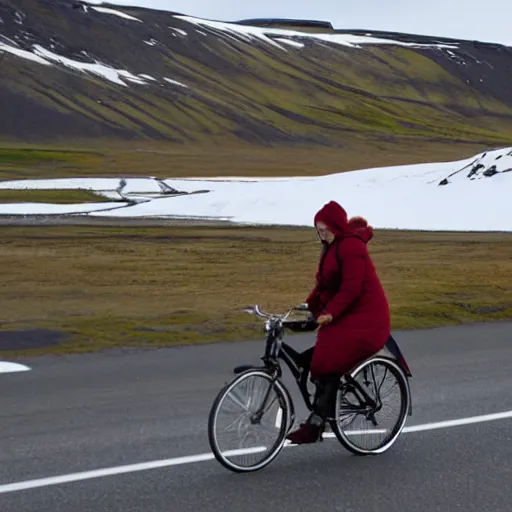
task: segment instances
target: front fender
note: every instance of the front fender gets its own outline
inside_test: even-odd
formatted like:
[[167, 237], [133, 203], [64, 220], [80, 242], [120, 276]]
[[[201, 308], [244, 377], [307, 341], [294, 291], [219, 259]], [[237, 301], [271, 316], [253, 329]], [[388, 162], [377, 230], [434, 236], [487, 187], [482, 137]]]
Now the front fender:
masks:
[[268, 372], [268, 368], [264, 366], [259, 366], [248, 364], [244, 365], [242, 365], [238, 366], [233, 369], [233, 373], [237, 375], [246, 371], [252, 370], [256, 370]]

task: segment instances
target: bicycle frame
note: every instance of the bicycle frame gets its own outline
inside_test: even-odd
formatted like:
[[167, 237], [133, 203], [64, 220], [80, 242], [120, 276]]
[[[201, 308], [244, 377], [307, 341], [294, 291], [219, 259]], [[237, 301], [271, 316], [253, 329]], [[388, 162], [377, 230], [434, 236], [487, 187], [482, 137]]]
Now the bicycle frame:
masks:
[[[234, 368], [234, 373], [239, 374], [245, 371], [257, 369], [272, 373], [272, 381], [280, 379], [283, 374], [279, 359], [283, 360], [294, 378], [306, 406], [310, 410], [312, 410], [312, 404], [307, 387], [308, 368], [303, 367], [300, 363], [300, 359], [301, 354], [283, 341], [285, 327], [281, 318], [268, 318], [266, 324], [265, 354], [262, 356], [263, 366], [249, 365], [240, 365]], [[285, 385], [281, 383], [283, 389], [287, 395], [287, 399], [290, 407], [290, 425], [293, 425], [295, 418], [295, 408], [294, 403], [289, 391]], [[258, 421], [261, 417], [265, 408], [272, 386], [269, 386], [258, 411], [254, 413], [252, 421]]]
[[[288, 321], [289, 315], [294, 311], [308, 312], [307, 304], [292, 308], [284, 315], [272, 315], [262, 312], [258, 305], [244, 308], [244, 311], [266, 319], [265, 328], [266, 335], [264, 356], [262, 356], [263, 366], [247, 365], [240, 365], [234, 368], [235, 375], [253, 369], [263, 370], [271, 373], [273, 381], [280, 379], [283, 373], [279, 360], [283, 361], [289, 369], [296, 382], [305, 404], [309, 411], [313, 411], [313, 404], [307, 386], [309, 375], [309, 364], [310, 358], [306, 354], [313, 350], [314, 346], [302, 353], [297, 351], [283, 341], [285, 329], [289, 326], [300, 324], [305, 325], [314, 321], [310, 319], [306, 321]], [[361, 404], [351, 412], [361, 412], [368, 409], [375, 410], [378, 405], [348, 372], [339, 376], [345, 379], [344, 383], [356, 397]], [[394, 338], [390, 337], [386, 345], [390, 352], [395, 356], [407, 379], [412, 375], [406, 362]], [[293, 424], [295, 414], [293, 402], [288, 389], [281, 383], [287, 395], [291, 409], [291, 419]], [[261, 406], [256, 416], [261, 416], [261, 411], [265, 406], [271, 387], [269, 387]], [[412, 404], [409, 409], [409, 415], [412, 415]]]

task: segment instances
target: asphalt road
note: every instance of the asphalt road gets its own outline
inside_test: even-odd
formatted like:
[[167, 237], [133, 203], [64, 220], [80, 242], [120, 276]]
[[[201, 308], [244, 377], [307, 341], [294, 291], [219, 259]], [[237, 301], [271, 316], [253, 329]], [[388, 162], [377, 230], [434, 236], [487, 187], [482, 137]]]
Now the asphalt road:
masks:
[[[424, 425], [419, 431], [405, 432], [390, 451], [378, 457], [360, 458], [349, 454], [332, 438], [318, 445], [286, 447], [272, 464], [260, 472], [237, 476], [207, 457], [175, 459], [210, 452], [205, 429], [210, 405], [221, 385], [232, 376], [230, 368], [243, 362], [257, 362], [263, 345], [255, 342], [145, 351], [120, 351], [107, 354], [40, 358], [22, 361], [33, 369], [28, 372], [0, 375], [0, 511], [5, 512], [179, 512], [192, 511], [213, 512], [326, 510], [336, 512], [405, 511], [409, 512], [458, 511], [511, 511], [512, 496], [512, 415], [491, 421], [436, 428], [430, 423], [512, 411], [512, 323], [500, 323], [395, 334], [415, 375], [411, 383], [415, 408], [407, 426]], [[138, 463], [133, 469], [109, 470], [110, 474], [92, 473], [77, 481], [56, 483], [51, 477]], [[293, 338], [293, 344], [305, 348], [313, 342], [310, 336]], [[164, 460], [163, 467], [142, 467], [140, 463]]]

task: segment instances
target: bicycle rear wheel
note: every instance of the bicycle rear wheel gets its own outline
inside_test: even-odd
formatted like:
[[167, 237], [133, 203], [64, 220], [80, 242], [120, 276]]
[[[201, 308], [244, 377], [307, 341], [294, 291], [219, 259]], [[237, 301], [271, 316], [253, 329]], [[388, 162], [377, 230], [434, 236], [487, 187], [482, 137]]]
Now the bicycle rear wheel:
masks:
[[350, 375], [357, 383], [376, 403], [376, 407], [370, 407], [364, 399], [360, 389], [352, 384], [346, 384], [338, 392], [336, 402], [336, 420], [331, 423], [332, 429], [340, 443], [351, 452], [358, 455], [380, 454], [389, 449], [394, 443], [405, 426], [411, 397], [406, 377], [396, 363], [384, 357], [376, 357], [359, 365]]
[[284, 446], [289, 424], [290, 407], [287, 394], [279, 380], [275, 380], [263, 370], [248, 370], [238, 376], [221, 390], [214, 401], [209, 415], [208, 430], [209, 442], [215, 458], [226, 468], [235, 472], [249, 472], [261, 469], [273, 461]]

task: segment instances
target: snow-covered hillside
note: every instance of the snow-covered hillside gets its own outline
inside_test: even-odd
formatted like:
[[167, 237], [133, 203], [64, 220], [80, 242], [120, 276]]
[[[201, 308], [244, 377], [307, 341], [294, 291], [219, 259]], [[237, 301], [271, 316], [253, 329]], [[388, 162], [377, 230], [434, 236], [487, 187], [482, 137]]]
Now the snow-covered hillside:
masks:
[[82, 205], [12, 204], [0, 205], [0, 214], [18, 215], [27, 214], [71, 214], [116, 217], [166, 217], [215, 219], [247, 224], [311, 225], [314, 214], [325, 202], [334, 199], [344, 206], [350, 215], [363, 215], [375, 228], [474, 231], [512, 231], [512, 147], [485, 152], [462, 161], [367, 169], [319, 177], [275, 178], [260, 178], [173, 179], [159, 180], [153, 178], [30, 180], [13, 181], [0, 183], [2, 189], [38, 188], [73, 189], [79, 188], [95, 190], [115, 202]]
[[[366, 45], [391, 45], [418, 48], [433, 48], [447, 51], [457, 49], [459, 44], [408, 42], [367, 35], [333, 33], [329, 34], [315, 34], [285, 29], [265, 28], [205, 20], [188, 16], [176, 15], [172, 19], [188, 23], [189, 29], [185, 30], [174, 27], [167, 27], [175, 37], [186, 38], [191, 30], [204, 36], [217, 36], [228, 44], [233, 41], [266, 44], [285, 52], [304, 48], [306, 44], [325, 43], [356, 48], [360, 48]], [[34, 44], [25, 50], [19, 45], [26, 42], [23, 37], [9, 38], [0, 34], [0, 53], [5, 52], [42, 65], [69, 68], [79, 72], [92, 74], [119, 85], [126, 86], [130, 84], [165, 86], [165, 80], [185, 87], [187, 86], [166, 77], [154, 77], [148, 74], [135, 74], [127, 70], [117, 68], [96, 59], [84, 63], [84, 59], [92, 60], [86, 51], [82, 51], [79, 58], [70, 58], [57, 52], [57, 45], [53, 42], [48, 49], [39, 44]], [[84, 2], [81, 9], [91, 16], [113, 16], [133, 22], [144, 23], [142, 19], [130, 15], [119, 9], [101, 7]], [[160, 42], [152, 38], [140, 42], [152, 46], [158, 46]], [[23, 25], [22, 17], [19, 24]]]

